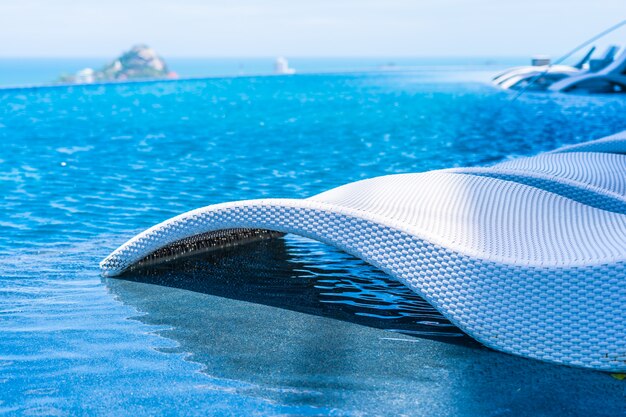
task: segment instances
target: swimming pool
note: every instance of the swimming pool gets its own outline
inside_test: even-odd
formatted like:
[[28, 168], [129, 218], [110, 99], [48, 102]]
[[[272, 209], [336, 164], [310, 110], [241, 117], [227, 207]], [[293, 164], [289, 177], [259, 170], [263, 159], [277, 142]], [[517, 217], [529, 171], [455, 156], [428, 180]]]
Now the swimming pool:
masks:
[[97, 262], [138, 231], [184, 211], [222, 201], [268, 197], [305, 197], [344, 183], [378, 175], [485, 164], [595, 138], [626, 129], [626, 100], [620, 97], [549, 96], [528, 94], [512, 104], [508, 95], [485, 84], [486, 72], [413, 71], [381, 73], [228, 78], [160, 83], [0, 91], [1, 188], [0, 281], [0, 411], [10, 414], [60, 415], [84, 412], [102, 414], [361, 415], [366, 414], [473, 415], [621, 415], [626, 397], [626, 384], [606, 374], [552, 365], [501, 354], [478, 346], [412, 293], [356, 259], [321, 244], [296, 237], [237, 248], [118, 279], [100, 278]]

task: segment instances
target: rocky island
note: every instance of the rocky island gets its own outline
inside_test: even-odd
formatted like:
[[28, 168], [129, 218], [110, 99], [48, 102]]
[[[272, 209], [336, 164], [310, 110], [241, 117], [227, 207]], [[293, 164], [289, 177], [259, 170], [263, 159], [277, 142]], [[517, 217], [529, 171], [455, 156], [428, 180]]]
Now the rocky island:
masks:
[[163, 59], [157, 54], [155, 50], [145, 45], [136, 45], [116, 59], [111, 62], [99, 70], [95, 70], [91, 68], [86, 68], [79, 71], [72, 75], [64, 75], [59, 78], [57, 82], [64, 83], [73, 83], [80, 84], [100, 82], [122, 81], [129, 80], [154, 79], [170, 79], [177, 78], [177, 74], [169, 70], [167, 65]]

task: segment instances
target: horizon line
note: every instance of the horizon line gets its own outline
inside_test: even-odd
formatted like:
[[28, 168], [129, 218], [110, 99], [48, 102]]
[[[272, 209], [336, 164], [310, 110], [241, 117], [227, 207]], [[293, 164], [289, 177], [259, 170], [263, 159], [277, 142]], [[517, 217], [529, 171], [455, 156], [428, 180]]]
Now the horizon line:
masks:
[[[518, 55], [460, 55], [448, 54], [426, 55], [292, 55], [286, 54], [264, 55], [168, 55], [157, 52], [162, 58], [187, 59], [274, 59], [277, 57], [285, 57], [291, 59], [445, 59], [454, 58], [471, 59], [500, 58], [504, 59], [511, 58], [528, 58], [540, 54]], [[43, 59], [47, 58], [60, 59], [113, 59], [114, 57], [102, 55], [0, 55], [0, 59]]]

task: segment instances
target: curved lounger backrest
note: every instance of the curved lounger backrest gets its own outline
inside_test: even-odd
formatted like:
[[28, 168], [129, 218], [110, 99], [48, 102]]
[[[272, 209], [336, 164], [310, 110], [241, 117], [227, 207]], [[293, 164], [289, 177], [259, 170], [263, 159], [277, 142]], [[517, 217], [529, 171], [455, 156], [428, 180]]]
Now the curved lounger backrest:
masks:
[[596, 58], [590, 59], [590, 72], [597, 72], [602, 70], [612, 63], [616, 54], [619, 50], [619, 47], [614, 45], [609, 45], [604, 51], [601, 55]]
[[606, 74], [604, 75], [613, 74], [623, 74], [626, 67], [626, 49], [610, 64], [601, 70], [598, 74]]
[[555, 193], [593, 207], [626, 215], [626, 155], [606, 153], [578, 152], [567, 153], [554, 153], [525, 158], [519, 158], [501, 163], [489, 168], [461, 168], [446, 170], [450, 172], [482, 176], [506, 180], [528, 185]]
[[597, 47], [593, 46], [588, 50], [588, 51], [573, 67], [578, 69], [582, 69], [584, 66], [591, 58]]
[[626, 154], [626, 131], [623, 131], [616, 134], [603, 138], [591, 141], [573, 145], [565, 146], [549, 153], [581, 152], [600, 152], [605, 153]]
[[[570, 154], [552, 154], [502, 163], [492, 169], [493, 175], [447, 171], [385, 176], [348, 184], [306, 199], [272, 199], [241, 201], [204, 207], [170, 219], [138, 235], [113, 252], [101, 264], [104, 275], [117, 275], [159, 254], [206, 245], [233, 244], [241, 235], [243, 240], [280, 233], [295, 233], [333, 245], [378, 267], [424, 298], [461, 329], [486, 346], [505, 352], [547, 361], [608, 371], [626, 371], [626, 323], [624, 311], [626, 298], [626, 215], [586, 204], [568, 195], [573, 188], [587, 186], [590, 193], [621, 198], [624, 191], [623, 155], [607, 155], [577, 151]], [[544, 187], [531, 186], [522, 179], [526, 177], [539, 176], [547, 183]], [[504, 173], [515, 173], [518, 179], [497, 177]]]

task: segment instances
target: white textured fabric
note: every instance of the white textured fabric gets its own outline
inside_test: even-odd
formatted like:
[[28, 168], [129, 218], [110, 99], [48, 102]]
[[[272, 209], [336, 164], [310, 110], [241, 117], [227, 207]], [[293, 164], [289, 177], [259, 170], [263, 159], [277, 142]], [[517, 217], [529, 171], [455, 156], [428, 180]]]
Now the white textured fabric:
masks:
[[[334, 245], [380, 268], [419, 294], [464, 331], [487, 346], [506, 352], [547, 361], [610, 371], [626, 371], [626, 215], [588, 205], [559, 193], [560, 186], [537, 187], [506, 178], [470, 173], [437, 171], [428, 173], [385, 176], [348, 184], [304, 200], [290, 199], [254, 200], [213, 205], [186, 213], [155, 226], [122, 245], [100, 264], [105, 275], [119, 274], [159, 249], [188, 237], [226, 229], [265, 229], [302, 235]], [[587, 183], [592, 193], [619, 196], [620, 179], [616, 180], [614, 168], [598, 169], [592, 174], [578, 168], [586, 159], [603, 162], [596, 154], [578, 153], [571, 157], [544, 157], [502, 164], [494, 171], [522, 173], [526, 170], [548, 182], [561, 179], [575, 188]]]
[[626, 155], [606, 153], [586, 152], [571, 152], [569, 153], [550, 153], [528, 158], [521, 158], [504, 162], [488, 168], [456, 168], [443, 171], [502, 179], [528, 185], [549, 191], [590, 206], [626, 215]]
[[593, 186], [626, 197], [626, 154], [601, 153], [587, 151], [585, 152], [551, 153], [525, 158], [519, 158], [501, 163], [493, 167], [497, 169], [518, 170], [527, 173], [538, 173], [553, 176], [555, 180], [561, 179], [574, 181], [581, 184]]
[[611, 153], [626, 154], [626, 131], [623, 131], [616, 134], [596, 140], [560, 148], [551, 153], [576, 152], [606, 152]]
[[356, 182], [326, 192], [309, 199], [380, 216], [385, 221], [398, 221], [408, 233], [422, 237], [429, 241], [473, 257], [507, 263], [531, 265], [578, 265], [616, 261], [626, 256], [626, 216], [592, 208], [556, 194], [513, 182], [470, 175], [436, 172], [394, 175]]

